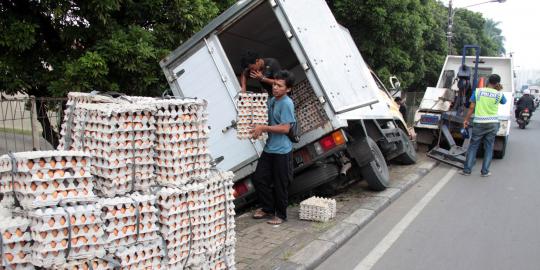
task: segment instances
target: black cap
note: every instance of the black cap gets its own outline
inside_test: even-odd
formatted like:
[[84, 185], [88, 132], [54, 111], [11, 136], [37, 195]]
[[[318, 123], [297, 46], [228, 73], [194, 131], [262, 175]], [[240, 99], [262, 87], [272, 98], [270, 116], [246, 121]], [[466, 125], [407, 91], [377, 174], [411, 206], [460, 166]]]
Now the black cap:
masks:
[[493, 74], [489, 76], [488, 83], [494, 85], [499, 84], [501, 81], [501, 77], [497, 74]]

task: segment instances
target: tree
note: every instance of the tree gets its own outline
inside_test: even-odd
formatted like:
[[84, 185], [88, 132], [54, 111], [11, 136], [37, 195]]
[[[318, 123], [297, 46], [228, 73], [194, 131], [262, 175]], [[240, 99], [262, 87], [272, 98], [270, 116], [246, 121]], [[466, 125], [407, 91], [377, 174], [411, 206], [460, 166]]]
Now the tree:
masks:
[[502, 31], [499, 27], [500, 22], [497, 22], [491, 19], [486, 19], [484, 26], [484, 31], [488, 38], [496, 44], [499, 50], [498, 53], [500, 55], [504, 55], [506, 52], [504, 45], [505, 38], [506, 37], [502, 36]]
[[489, 37], [485, 30], [486, 21], [480, 13], [474, 12], [464, 9], [458, 9], [454, 17], [454, 37], [453, 41], [454, 51], [460, 52], [464, 45], [479, 45], [481, 48], [481, 55], [486, 56], [499, 56], [502, 49], [493, 39]]
[[[444, 31], [439, 31], [447, 15], [436, 16], [431, 13], [444, 14], [443, 4], [430, 0], [388, 0], [384, 1], [372, 0], [357, 1], [353, 0], [333, 0], [330, 4], [338, 21], [349, 29], [358, 47], [371, 67], [383, 80], [392, 74], [398, 75], [406, 89], [418, 88], [423, 89], [428, 82], [424, 80], [426, 76], [434, 79], [444, 59], [446, 48], [444, 37]], [[436, 72], [432, 69], [437, 65]]]
[[[357, 45], [365, 59], [374, 71], [384, 80], [390, 74], [398, 75], [405, 90], [423, 91], [427, 86], [435, 85], [445, 58], [449, 51], [446, 39], [448, 9], [440, 1], [430, 0], [326, 0], [339, 22], [349, 29]], [[493, 32], [486, 31], [486, 21], [481, 14], [458, 8], [454, 18], [454, 26], [453, 51], [460, 52], [464, 44], [476, 44], [481, 46], [482, 50], [481, 54], [487, 56], [499, 55], [504, 49], [502, 42], [504, 38], [494, 24]]]
[[[235, 0], [174, 0], [126, 0], [43, 0], [39, 1], [25, 0], [0, 0], [0, 91], [7, 93], [21, 92], [38, 97], [51, 96], [65, 96], [68, 91], [120, 91], [128, 94], [149, 96], [158, 95], [168, 87], [158, 63], [167, 54], [186, 40], [224, 9], [232, 4]], [[46, 114], [40, 112], [45, 134], [51, 132]], [[58, 139], [56, 135], [50, 141], [53, 145], [57, 144]]]

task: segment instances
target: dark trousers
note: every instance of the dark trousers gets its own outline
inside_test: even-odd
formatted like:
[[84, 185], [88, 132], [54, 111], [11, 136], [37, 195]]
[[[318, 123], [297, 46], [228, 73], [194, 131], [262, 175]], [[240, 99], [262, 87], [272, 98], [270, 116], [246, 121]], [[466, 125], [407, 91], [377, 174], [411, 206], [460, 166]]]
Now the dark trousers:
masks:
[[263, 152], [258, 162], [256, 170], [253, 177], [253, 182], [259, 202], [262, 206], [262, 210], [268, 213], [274, 214], [278, 217], [285, 220], [287, 219], [287, 214], [286, 209], [288, 205], [288, 187], [293, 178], [292, 152], [285, 154], [274, 154]]

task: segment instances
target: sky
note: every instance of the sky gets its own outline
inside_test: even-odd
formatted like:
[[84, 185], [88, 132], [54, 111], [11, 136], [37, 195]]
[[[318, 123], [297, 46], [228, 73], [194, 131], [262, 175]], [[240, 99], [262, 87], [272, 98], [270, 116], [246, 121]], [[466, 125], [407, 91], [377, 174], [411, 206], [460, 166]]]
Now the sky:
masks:
[[[540, 70], [540, 0], [507, 0], [503, 3], [493, 2], [467, 8], [472, 11], [479, 12], [483, 14], [485, 18], [489, 18], [500, 22], [499, 27], [502, 31], [502, 35], [506, 37], [505, 46], [507, 54], [511, 52], [514, 58], [514, 67], [518, 73], [521, 71], [523, 76], [522, 80], [526, 80], [531, 70]], [[489, 0], [453, 0], [453, 5], [457, 8], [489, 1]], [[449, 0], [443, 0], [443, 3], [448, 4]]]

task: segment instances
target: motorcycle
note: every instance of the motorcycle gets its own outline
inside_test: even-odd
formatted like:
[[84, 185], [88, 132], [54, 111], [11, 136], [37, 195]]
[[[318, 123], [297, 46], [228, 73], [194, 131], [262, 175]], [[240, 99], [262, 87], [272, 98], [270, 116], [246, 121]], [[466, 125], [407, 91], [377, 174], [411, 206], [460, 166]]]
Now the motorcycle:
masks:
[[520, 112], [519, 117], [520, 118], [516, 119], [519, 126], [519, 128], [524, 129], [529, 123], [530, 118], [531, 116], [530, 112], [528, 108], [525, 108]]

